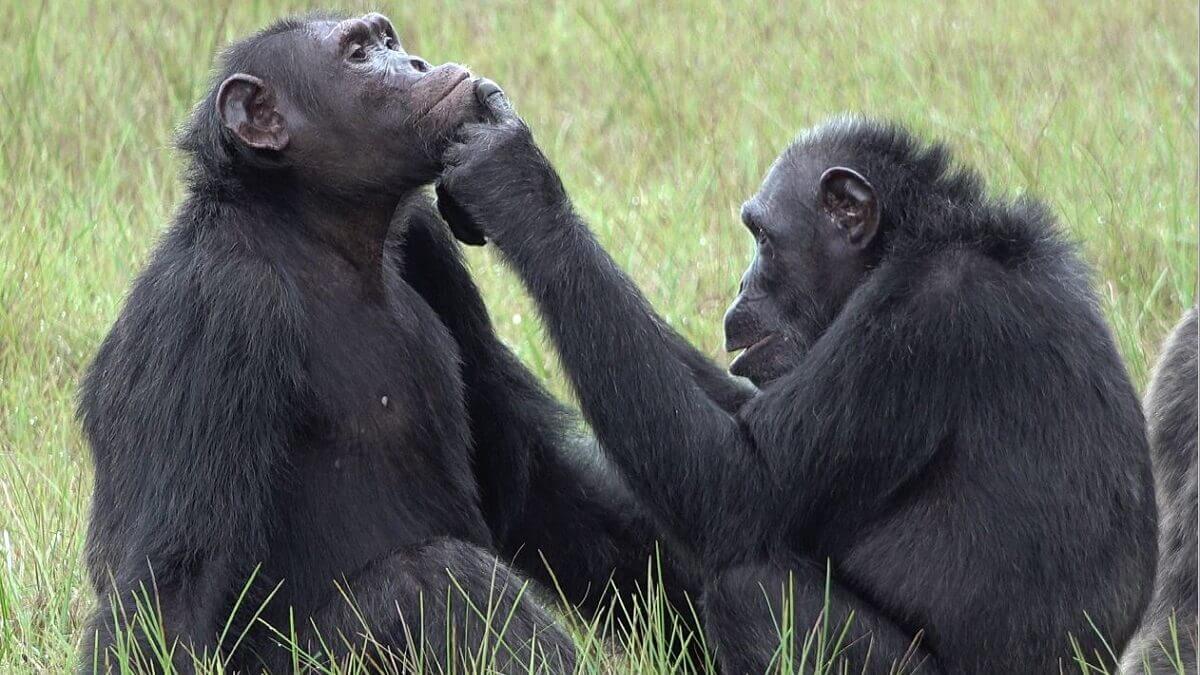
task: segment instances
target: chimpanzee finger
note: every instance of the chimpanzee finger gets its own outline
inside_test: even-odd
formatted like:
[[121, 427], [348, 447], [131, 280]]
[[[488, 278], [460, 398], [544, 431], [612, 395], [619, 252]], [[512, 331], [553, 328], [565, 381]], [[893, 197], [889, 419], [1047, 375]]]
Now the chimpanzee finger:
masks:
[[464, 209], [453, 198], [445, 188], [443, 182], [439, 181], [435, 187], [436, 205], [440, 215], [447, 224], [455, 238], [466, 245], [481, 246], [487, 243], [481, 229]]
[[493, 122], [500, 123], [518, 119], [516, 113], [504, 92], [496, 83], [486, 78], [480, 78], [477, 82], [475, 88], [475, 97], [487, 114], [491, 117]]

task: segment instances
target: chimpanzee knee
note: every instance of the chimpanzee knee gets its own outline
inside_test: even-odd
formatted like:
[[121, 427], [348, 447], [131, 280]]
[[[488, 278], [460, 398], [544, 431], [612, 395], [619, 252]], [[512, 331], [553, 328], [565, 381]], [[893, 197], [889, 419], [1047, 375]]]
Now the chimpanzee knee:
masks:
[[795, 559], [777, 563], [737, 565], [722, 572], [707, 583], [701, 601], [701, 618], [707, 638], [725, 675], [802, 672], [814, 669], [818, 661], [832, 672], [881, 673], [937, 673], [939, 668], [920, 644], [919, 636], [910, 635], [829, 577], [823, 567], [812, 561]]
[[506, 673], [571, 673], [575, 663], [574, 644], [536, 600], [529, 584], [489, 552], [463, 541], [441, 538], [393, 553], [366, 566], [340, 584], [336, 596], [314, 616], [315, 633], [310, 629], [303, 639], [306, 653], [315, 649], [335, 659], [363, 658], [403, 672], [496, 671]]

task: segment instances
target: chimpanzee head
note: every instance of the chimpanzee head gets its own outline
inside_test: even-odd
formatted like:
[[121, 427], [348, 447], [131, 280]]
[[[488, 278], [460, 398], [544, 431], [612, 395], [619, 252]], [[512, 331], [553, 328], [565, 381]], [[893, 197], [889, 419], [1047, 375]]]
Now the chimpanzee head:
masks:
[[285, 20], [226, 50], [217, 86], [195, 111], [182, 143], [205, 171], [264, 176], [282, 174], [308, 189], [351, 198], [367, 194], [400, 194], [434, 178], [439, 169], [439, 159], [451, 135], [464, 122], [481, 116], [470, 71], [455, 63], [435, 67], [404, 50], [390, 21], [379, 13], [341, 20], [318, 17]]
[[801, 136], [775, 161], [758, 193], [744, 204], [740, 217], [757, 242], [756, 253], [742, 279], [739, 294], [725, 315], [726, 348], [730, 351], [744, 350], [731, 365], [731, 372], [747, 377], [761, 388], [795, 367], [834, 320], [855, 291], [896, 245], [906, 230], [928, 225], [907, 222], [907, 214], [920, 213], [931, 223], [944, 221], [938, 215], [954, 205], [979, 199], [975, 176], [968, 172], [948, 173], [948, 155], [940, 145], [923, 146], [899, 127], [846, 117], [817, 128]]

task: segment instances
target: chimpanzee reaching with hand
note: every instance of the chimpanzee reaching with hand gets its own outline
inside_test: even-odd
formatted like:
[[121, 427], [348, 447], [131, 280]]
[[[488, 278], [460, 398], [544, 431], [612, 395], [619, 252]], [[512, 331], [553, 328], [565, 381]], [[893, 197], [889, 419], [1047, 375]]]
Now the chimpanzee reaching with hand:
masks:
[[[1085, 657], [1109, 662], [1130, 636], [1149, 597], [1154, 567], [1156, 516], [1144, 421], [1132, 386], [1089, 286], [1089, 272], [1042, 207], [1027, 199], [1007, 204], [987, 197], [975, 173], [954, 168], [945, 149], [921, 144], [897, 127], [847, 117], [807, 132], [782, 154], [741, 216], [759, 246], [725, 322], [727, 349], [746, 349], [730, 368], [759, 385], [758, 395], [742, 405], [722, 405], [675, 355], [670, 334], [639, 291], [595, 241], [524, 124], [498, 105], [499, 122], [466, 126], [448, 155], [438, 194], [464, 219], [454, 229], [494, 243], [536, 300], [587, 418], [613, 462], [667, 530], [705, 563], [707, 584], [700, 606], [708, 637], [727, 673], [760, 673], [797, 658], [814, 622], [823, 621], [832, 640], [853, 612], [839, 660], [853, 672], [1046, 673], [1072, 666], [1072, 639]], [[794, 643], [780, 650], [783, 607], [792, 610]]]
[[[610, 578], [625, 591], [644, 579], [657, 539], [636, 504], [571, 435], [567, 415], [498, 340], [452, 239], [421, 188], [437, 176], [449, 137], [462, 122], [480, 119], [474, 77], [459, 65], [436, 66], [404, 52], [388, 19], [373, 14], [349, 20], [315, 17], [282, 21], [226, 51], [216, 85], [194, 111], [180, 143], [189, 160], [188, 193], [85, 377], [80, 409], [97, 472], [88, 539], [88, 570], [101, 602], [85, 635], [85, 671], [107, 671], [124, 658], [146, 669], [192, 671], [192, 654], [221, 660], [229, 672], [288, 671], [297, 665], [282, 642], [320, 651], [318, 639], [339, 659], [349, 650], [370, 651], [374, 661], [421, 659], [442, 669], [476, 658], [507, 671], [571, 670], [574, 646], [497, 554], [537, 579], [553, 580], [568, 600], [594, 610]], [[663, 561], [669, 589], [686, 589], [682, 569]]]

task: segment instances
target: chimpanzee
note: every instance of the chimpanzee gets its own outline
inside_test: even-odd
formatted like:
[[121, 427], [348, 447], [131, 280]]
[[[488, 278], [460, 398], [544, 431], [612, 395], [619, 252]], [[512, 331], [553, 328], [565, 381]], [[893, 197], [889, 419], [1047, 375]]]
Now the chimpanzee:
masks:
[[1123, 663], [1123, 671], [1128, 675], [1145, 672], [1147, 667], [1154, 673], [1175, 673], [1179, 664], [1189, 673], [1196, 672], [1197, 608], [1197, 309], [1192, 307], [1166, 342], [1149, 389], [1145, 404], [1159, 509], [1159, 562], [1157, 587], [1137, 636], [1130, 644]]
[[1148, 600], [1155, 563], [1156, 511], [1143, 418], [1134, 390], [1089, 286], [1089, 272], [1042, 207], [1026, 197], [1009, 204], [987, 197], [976, 173], [955, 167], [943, 146], [922, 144], [897, 126], [858, 118], [838, 118], [803, 135], [779, 157], [741, 216], [759, 247], [725, 321], [727, 348], [745, 350], [730, 368], [760, 387], [755, 397], [739, 405], [720, 405], [674, 354], [664, 323], [590, 233], [524, 123], [511, 114], [496, 122], [465, 126], [449, 151], [439, 189], [468, 222], [456, 226], [493, 242], [535, 298], [586, 416], [605, 450], [662, 525], [707, 567], [700, 615], [727, 673], [756, 673], [785, 665], [779, 628], [793, 625], [795, 659], [818, 619], [829, 629], [828, 647], [853, 615], [835, 662], [849, 663], [851, 672], [1044, 673], [1070, 666], [1074, 653], [1111, 660], [1103, 645], [1124, 646]]
[[[442, 668], [492, 652], [500, 669], [570, 671], [574, 646], [498, 554], [535, 579], [551, 578], [569, 601], [594, 609], [610, 578], [624, 589], [644, 580], [657, 537], [635, 501], [584, 449], [564, 411], [498, 340], [454, 242], [423, 188], [437, 175], [450, 135], [462, 122], [481, 118], [474, 76], [456, 64], [434, 67], [403, 50], [388, 19], [372, 14], [352, 20], [319, 16], [284, 20], [227, 50], [215, 86], [194, 111], [179, 143], [189, 161], [187, 194], [86, 375], [79, 408], [96, 470], [86, 561], [101, 602], [86, 632], [83, 671], [109, 671], [114, 660], [133, 659], [149, 670], [192, 670], [190, 653], [220, 660], [228, 671], [292, 670], [287, 642], [343, 659], [351, 649], [381, 659], [419, 659]], [[683, 588], [686, 569], [662, 563], [673, 588]], [[676, 338], [682, 359], [700, 359]]]

